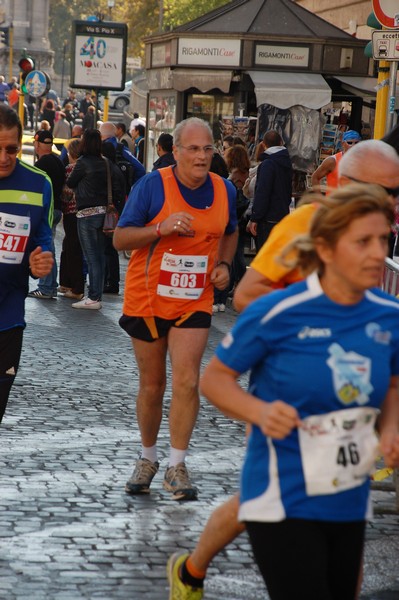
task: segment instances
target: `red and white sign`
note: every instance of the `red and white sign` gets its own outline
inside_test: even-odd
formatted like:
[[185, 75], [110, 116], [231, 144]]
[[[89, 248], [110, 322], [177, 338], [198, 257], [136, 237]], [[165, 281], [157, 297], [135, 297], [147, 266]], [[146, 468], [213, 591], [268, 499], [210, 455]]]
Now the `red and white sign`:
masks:
[[384, 27], [389, 28], [394, 28], [399, 27], [399, 4], [398, 0], [372, 0], [373, 10], [375, 15], [377, 19]]

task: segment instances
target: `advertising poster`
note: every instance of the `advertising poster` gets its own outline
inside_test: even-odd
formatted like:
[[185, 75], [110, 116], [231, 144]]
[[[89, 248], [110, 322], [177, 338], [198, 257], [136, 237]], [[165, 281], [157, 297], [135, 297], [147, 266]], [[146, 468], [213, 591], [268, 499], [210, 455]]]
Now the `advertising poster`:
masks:
[[84, 21], [73, 21], [71, 74], [71, 86], [88, 89], [123, 90], [125, 85], [126, 59], [127, 35], [127, 26], [122, 23], [115, 23]]

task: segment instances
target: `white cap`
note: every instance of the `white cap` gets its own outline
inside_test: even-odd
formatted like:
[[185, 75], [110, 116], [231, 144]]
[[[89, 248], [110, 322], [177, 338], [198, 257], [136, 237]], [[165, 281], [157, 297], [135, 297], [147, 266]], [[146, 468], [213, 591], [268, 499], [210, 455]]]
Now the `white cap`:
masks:
[[129, 130], [130, 134], [133, 130], [135, 126], [140, 124], [146, 127], [146, 120], [142, 118], [138, 117], [133, 119], [130, 124]]

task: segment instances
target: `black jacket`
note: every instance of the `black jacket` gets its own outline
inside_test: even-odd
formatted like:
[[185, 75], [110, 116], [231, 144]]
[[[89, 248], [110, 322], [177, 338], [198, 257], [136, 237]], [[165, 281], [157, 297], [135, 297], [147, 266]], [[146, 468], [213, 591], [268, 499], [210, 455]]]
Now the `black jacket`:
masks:
[[173, 153], [169, 152], [159, 157], [153, 164], [153, 171], [158, 170], [162, 168], [176, 164]]
[[65, 180], [65, 167], [59, 158], [53, 154], [45, 154], [35, 162], [35, 166], [44, 171], [45, 171], [51, 180], [53, 189], [54, 207], [56, 209], [61, 210], [61, 195]]
[[[67, 186], [75, 190], [75, 195], [77, 203], [77, 209], [80, 210], [84, 208], [107, 205], [107, 172], [105, 158], [94, 156], [81, 156], [77, 161], [73, 170], [66, 182]], [[112, 194], [114, 198], [119, 198], [124, 196], [124, 191], [121, 187], [121, 179], [118, 173], [114, 172], [119, 168], [109, 160], [111, 172]]]
[[271, 153], [265, 153], [265, 158], [258, 167], [256, 187], [252, 210], [251, 221], [258, 223], [263, 222], [277, 223], [286, 215], [289, 213], [289, 206], [291, 201], [292, 189], [292, 166], [290, 157], [286, 148], [282, 146], [281, 149]]

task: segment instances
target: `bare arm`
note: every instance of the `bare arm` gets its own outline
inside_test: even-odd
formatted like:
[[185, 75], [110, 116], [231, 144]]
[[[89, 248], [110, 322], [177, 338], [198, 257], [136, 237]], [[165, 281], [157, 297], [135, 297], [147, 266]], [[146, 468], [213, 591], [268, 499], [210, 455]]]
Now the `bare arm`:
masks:
[[231, 234], [224, 234], [219, 243], [217, 262], [222, 262], [222, 264], [216, 266], [211, 273], [210, 279], [216, 288], [222, 290], [226, 288], [230, 279], [230, 270], [224, 262], [231, 266], [236, 249], [238, 237], [238, 228], [236, 231]]
[[399, 383], [399, 377], [391, 377], [390, 385], [385, 399], [381, 408], [381, 414], [378, 423], [378, 428], [380, 435], [380, 444], [385, 463], [389, 467], [399, 467], [399, 393], [398, 389]]
[[189, 213], [181, 212], [170, 214], [163, 222], [145, 227], [117, 227], [114, 233], [113, 240], [113, 244], [116, 250], [131, 250], [143, 247], [152, 243], [160, 237], [185, 233], [190, 232], [193, 218]]
[[316, 187], [320, 185], [321, 180], [334, 170], [336, 167], [336, 159], [331, 156], [325, 159], [321, 164], [314, 172], [311, 177], [312, 187]]
[[233, 301], [235, 309], [240, 312], [244, 310], [250, 302], [263, 295], [273, 291], [272, 282], [250, 266], [240, 281], [235, 291]]
[[259, 426], [263, 433], [276, 439], [283, 439], [290, 434], [293, 428], [298, 427], [300, 420], [295, 408], [280, 400], [269, 403], [263, 401], [242, 389], [237, 382], [238, 373], [223, 364], [217, 357], [213, 357], [205, 370], [200, 383], [201, 391], [218, 409], [228, 417], [235, 418], [250, 424]]

